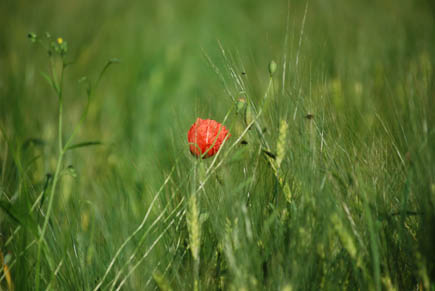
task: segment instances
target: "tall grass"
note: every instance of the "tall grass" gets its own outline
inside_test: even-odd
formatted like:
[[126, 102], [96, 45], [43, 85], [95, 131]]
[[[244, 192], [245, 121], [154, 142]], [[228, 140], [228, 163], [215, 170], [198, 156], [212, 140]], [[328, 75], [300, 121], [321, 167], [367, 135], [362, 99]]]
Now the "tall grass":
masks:
[[[435, 266], [435, 220], [434, 41], [433, 4], [428, 1], [335, 1], [285, 2], [266, 3], [261, 1], [208, 3], [191, 1], [120, 4], [110, 0], [103, 9], [83, 0], [63, 5], [48, 2], [34, 7], [19, 1], [1, 1], [0, 23], [5, 29], [0, 35], [0, 259], [0, 290], [359, 290], [434, 290]], [[197, 117], [210, 118], [223, 122], [232, 134], [217, 155], [201, 161], [190, 155], [186, 132]], [[45, 50], [25, 40], [28, 31], [44, 32], [50, 29], [56, 44], [58, 35], [68, 42], [68, 53], [50, 63]], [[122, 61], [101, 79], [99, 74], [107, 59], [118, 57]], [[85, 80], [101, 80], [96, 91]], [[61, 83], [57, 78], [67, 63]]]

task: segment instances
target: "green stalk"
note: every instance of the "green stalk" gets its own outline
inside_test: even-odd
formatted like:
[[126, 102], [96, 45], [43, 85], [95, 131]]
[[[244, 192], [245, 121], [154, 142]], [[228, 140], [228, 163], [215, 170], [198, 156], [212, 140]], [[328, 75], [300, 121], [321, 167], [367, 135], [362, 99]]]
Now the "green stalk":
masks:
[[270, 76], [268, 86], [265, 95], [263, 99], [263, 102], [261, 108], [263, 108], [263, 111], [266, 112], [268, 107], [270, 103], [270, 99], [272, 99], [269, 97], [271, 89], [273, 86], [273, 80], [272, 76]]
[[[62, 163], [65, 151], [64, 150], [62, 138], [63, 116], [63, 108], [62, 87], [64, 72], [64, 64], [62, 64], [61, 76], [59, 85], [54, 85], [58, 96], [59, 102], [59, 108], [58, 131], [59, 154], [54, 177], [53, 182], [52, 188], [50, 193], [49, 202], [46, 215], [44, 221], [43, 227], [38, 241], [38, 245], [36, 266], [35, 275], [35, 290], [39, 291], [40, 283], [40, 268], [41, 256], [42, 244], [44, 240], [44, 236], [46, 231], [53, 206], [54, 196], [57, 184], [60, 174]], [[53, 81], [54, 79], [54, 73], [53, 75]]]
[[201, 225], [199, 219], [200, 212], [199, 209], [199, 202], [198, 197], [199, 193], [195, 193], [195, 189], [198, 181], [201, 182], [204, 171], [204, 166], [201, 160], [195, 162], [193, 180], [193, 189], [190, 197], [188, 203], [188, 211], [186, 216], [188, 229], [189, 233], [189, 243], [192, 256], [194, 263], [194, 282], [193, 291], [199, 291], [199, 275], [200, 253], [200, 247]]
[[367, 193], [364, 193], [364, 209], [368, 227], [369, 233], [370, 244], [372, 260], [373, 270], [373, 275], [375, 282], [376, 290], [379, 291], [382, 289], [381, 286], [380, 264], [378, 240], [376, 227], [375, 222], [371, 213]]
[[48, 224], [49, 219], [52, 209], [54, 194], [55, 190], [58, 180], [61, 167], [63, 158], [63, 153], [61, 153], [58, 160], [55, 173], [52, 187], [50, 195], [48, 207], [43, 226], [40, 237], [38, 241], [38, 248], [37, 257], [35, 279], [36, 279], [35, 284], [35, 290], [39, 291], [40, 275], [39, 277], [40, 269], [40, 261], [42, 244], [44, 240], [44, 235], [46, 231]]

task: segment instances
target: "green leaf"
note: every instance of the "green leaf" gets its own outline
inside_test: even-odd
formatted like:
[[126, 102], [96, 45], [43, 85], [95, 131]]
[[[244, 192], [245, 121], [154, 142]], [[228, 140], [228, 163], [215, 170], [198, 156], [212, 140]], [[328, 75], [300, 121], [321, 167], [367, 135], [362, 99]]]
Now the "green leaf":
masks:
[[11, 204], [8, 202], [4, 201], [0, 201], [0, 209], [1, 209], [13, 220], [17, 223], [20, 223], [20, 220], [16, 217], [11, 208], [12, 208]]
[[24, 227], [30, 231], [36, 236], [38, 235], [37, 231], [38, 227], [38, 225], [35, 220], [31, 216], [26, 208], [15, 205], [3, 200], [4, 201], [0, 201], [0, 210], [1, 210], [7, 214], [14, 222]]
[[120, 63], [120, 60], [116, 58], [111, 58], [113, 59], [109, 59], [106, 64], [103, 68], [96, 82], [95, 88], [96, 87], [98, 87], [98, 85], [101, 79], [109, 67], [113, 64]]
[[56, 89], [56, 88], [51, 78], [45, 73], [41, 71], [40, 73], [43, 77], [49, 84], [52, 87]]
[[199, 218], [200, 224], [202, 224], [206, 221], [207, 221], [209, 217], [209, 213], [201, 213]]
[[103, 144], [99, 141], [88, 141], [90, 142], [85, 142], [74, 144], [70, 146], [69, 146], [64, 150], [66, 151], [75, 149], [84, 147], [97, 145], [101, 145]]

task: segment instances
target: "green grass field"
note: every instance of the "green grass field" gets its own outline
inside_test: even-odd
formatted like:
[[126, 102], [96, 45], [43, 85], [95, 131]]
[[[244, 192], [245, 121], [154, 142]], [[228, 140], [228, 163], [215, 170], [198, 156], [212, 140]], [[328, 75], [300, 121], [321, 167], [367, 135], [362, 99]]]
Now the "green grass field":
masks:
[[[435, 16], [435, 4], [429, 0], [348, 1], [344, 0], [274, 1], [83, 1], [26, 1], [1, 0], [0, 13], [0, 290], [401, 290], [435, 290]], [[201, 160], [191, 156], [186, 134], [197, 117], [214, 119], [224, 124], [232, 134], [216, 156]]]

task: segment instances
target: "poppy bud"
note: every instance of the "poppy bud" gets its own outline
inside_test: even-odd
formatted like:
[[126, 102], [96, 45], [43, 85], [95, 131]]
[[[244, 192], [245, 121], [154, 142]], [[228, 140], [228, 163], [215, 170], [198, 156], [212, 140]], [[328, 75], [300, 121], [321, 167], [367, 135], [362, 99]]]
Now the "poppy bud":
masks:
[[272, 60], [269, 64], [268, 68], [270, 76], [272, 76], [275, 72], [277, 68], [277, 66], [276, 62]]
[[203, 158], [211, 157], [216, 154], [219, 150], [222, 144], [227, 138], [231, 136], [228, 130], [221, 124], [214, 120], [208, 119], [204, 120], [200, 118], [197, 118], [196, 122], [193, 124], [188, 132], [188, 139], [190, 150], [192, 154], [198, 157], [203, 156]]

